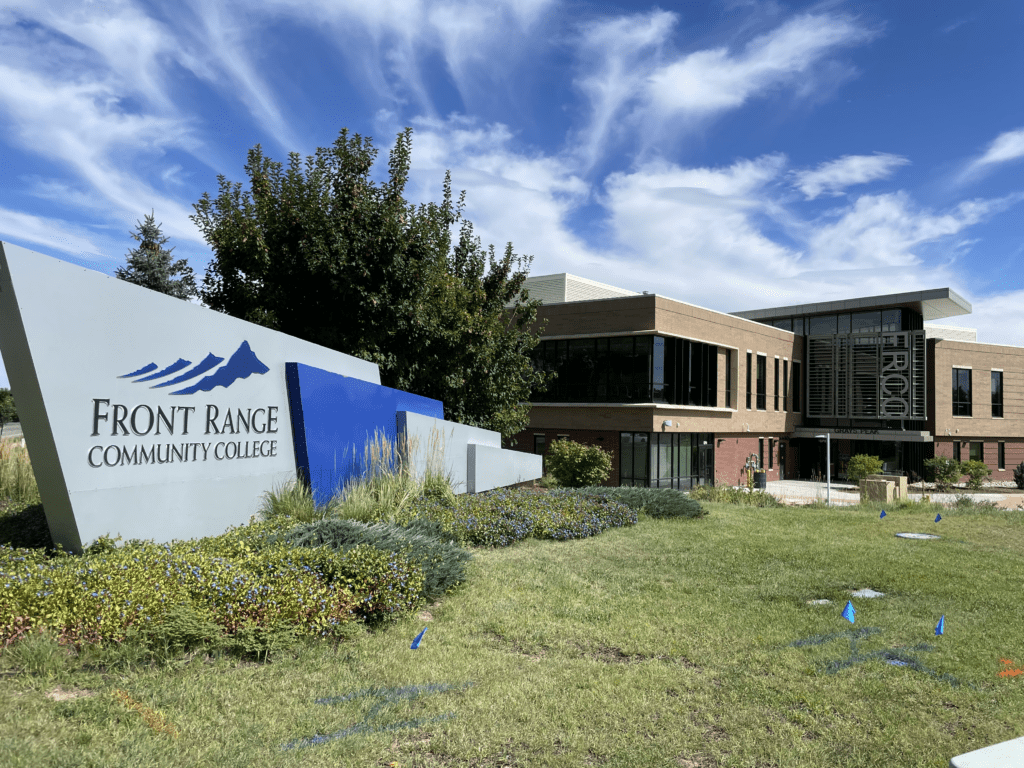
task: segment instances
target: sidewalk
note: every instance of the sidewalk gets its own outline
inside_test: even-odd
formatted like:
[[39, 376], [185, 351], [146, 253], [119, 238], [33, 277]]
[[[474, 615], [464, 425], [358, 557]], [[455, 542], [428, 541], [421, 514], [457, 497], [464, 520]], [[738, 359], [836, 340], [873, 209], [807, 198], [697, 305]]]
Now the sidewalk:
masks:
[[[767, 481], [767, 492], [785, 502], [800, 504], [810, 503], [818, 499], [824, 502], [827, 494], [826, 483], [802, 480]], [[979, 493], [971, 493], [964, 491], [949, 493], [939, 493], [928, 489], [924, 495], [929, 496], [932, 501], [941, 504], [953, 504], [958, 496], [966, 496], [978, 501], [989, 501], [1005, 507], [1016, 508], [1017, 504], [1024, 502], [1024, 497], [1017, 494]], [[833, 504], [847, 505], [859, 503], [860, 495], [858, 486], [842, 482], [833, 482], [831, 488], [831, 500]], [[911, 491], [909, 498], [916, 501], [921, 498], [920, 494]]]

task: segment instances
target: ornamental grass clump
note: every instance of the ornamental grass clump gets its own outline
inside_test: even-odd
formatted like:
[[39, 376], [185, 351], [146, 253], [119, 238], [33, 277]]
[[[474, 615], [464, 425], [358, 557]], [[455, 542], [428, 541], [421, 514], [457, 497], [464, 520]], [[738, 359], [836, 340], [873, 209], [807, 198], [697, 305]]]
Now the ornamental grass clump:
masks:
[[691, 489], [689, 493], [690, 498], [698, 501], [723, 503], [762, 508], [777, 508], [785, 506], [780, 500], [765, 491], [759, 490], [755, 491], [743, 488], [722, 485], [720, 486], [701, 485]]
[[39, 503], [40, 499], [38, 489], [27, 450], [18, 440], [2, 440], [0, 444], [0, 500], [8, 500], [19, 506]]

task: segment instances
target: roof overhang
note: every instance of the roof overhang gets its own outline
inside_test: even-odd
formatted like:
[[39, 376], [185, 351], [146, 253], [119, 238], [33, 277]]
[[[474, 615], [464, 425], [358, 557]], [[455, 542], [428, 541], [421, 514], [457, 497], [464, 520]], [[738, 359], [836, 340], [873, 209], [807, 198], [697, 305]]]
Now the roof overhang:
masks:
[[972, 310], [971, 304], [948, 287], [936, 289], [826, 302], [736, 312], [730, 313], [736, 316], [757, 321], [768, 321], [779, 318], [817, 315], [847, 312], [859, 312], [900, 307], [911, 309], [922, 315], [924, 321], [969, 314]]

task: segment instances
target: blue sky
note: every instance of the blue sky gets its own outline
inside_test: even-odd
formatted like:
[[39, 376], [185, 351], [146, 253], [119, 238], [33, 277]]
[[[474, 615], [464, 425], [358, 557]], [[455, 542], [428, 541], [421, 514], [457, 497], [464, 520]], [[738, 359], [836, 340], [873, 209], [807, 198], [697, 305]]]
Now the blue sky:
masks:
[[120, 0], [74, 3], [9, 0], [0, 11], [0, 239], [111, 274], [133, 244], [128, 233], [151, 208], [177, 251], [202, 275], [211, 254], [188, 215], [203, 192], [216, 193], [218, 173], [242, 182], [246, 151], [258, 142], [276, 160], [331, 144], [342, 127], [373, 137], [383, 159], [401, 128], [413, 126], [412, 200], [439, 199], [445, 168], [467, 195], [467, 213], [484, 241], [534, 256], [532, 275], [565, 271], [636, 290], [647, 290], [723, 311], [948, 286], [972, 301], [975, 314], [947, 322], [979, 328], [979, 341], [1024, 346], [1024, 4], [1018, 0], [869, 2], [674, 2], [660, 5], [539, 0], [265, 0], [259, 4], [192, 0], [169, 4]]

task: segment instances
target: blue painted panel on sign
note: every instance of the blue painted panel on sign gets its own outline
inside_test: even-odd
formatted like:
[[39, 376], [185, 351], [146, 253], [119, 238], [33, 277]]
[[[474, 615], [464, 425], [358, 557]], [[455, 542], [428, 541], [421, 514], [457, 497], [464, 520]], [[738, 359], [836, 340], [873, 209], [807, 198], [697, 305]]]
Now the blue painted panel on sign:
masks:
[[443, 404], [439, 401], [333, 373], [300, 363], [286, 363], [286, 375], [298, 473], [309, 482], [317, 503], [323, 504], [351, 477], [360, 475], [364, 470], [364, 446], [379, 431], [392, 443], [396, 441], [396, 412], [407, 411], [443, 419]]

